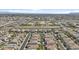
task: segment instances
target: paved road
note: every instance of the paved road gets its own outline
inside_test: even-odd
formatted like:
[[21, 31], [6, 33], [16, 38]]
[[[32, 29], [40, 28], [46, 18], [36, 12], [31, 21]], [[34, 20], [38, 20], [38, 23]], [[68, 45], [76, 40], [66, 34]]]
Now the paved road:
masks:
[[19, 50], [23, 50], [28, 42], [29, 38], [30, 40], [31, 34], [30, 32], [28, 35], [27, 34], [22, 44], [19, 49]]
[[27, 29], [47, 29], [56, 28], [60, 28], [60, 26], [24, 26], [20, 27], [20, 28], [24, 29], [22, 28]]
[[62, 50], [66, 50], [66, 49], [63, 44], [60, 40], [57, 40], [57, 38], [53, 32], [52, 33], [53, 37], [54, 35], [55, 41], [57, 41], [58, 44], [61, 49]]
[[0, 25], [0, 27], [6, 26], [6, 25], [14, 23], [15, 22], [9, 22], [3, 25]]

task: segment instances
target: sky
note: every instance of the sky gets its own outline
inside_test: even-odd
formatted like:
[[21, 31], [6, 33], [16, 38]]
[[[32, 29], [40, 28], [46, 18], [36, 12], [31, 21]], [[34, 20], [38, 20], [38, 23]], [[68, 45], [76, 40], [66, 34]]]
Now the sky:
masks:
[[74, 9], [75, 7], [75, 9], [79, 8], [79, 0], [0, 0], [0, 9], [36, 9], [34, 10], [39, 9]]
[[0, 0], [0, 13], [6, 12], [19, 13], [54, 13], [52, 14], [60, 13], [58, 14], [62, 13], [61, 14], [75, 12], [79, 12], [79, 0]]

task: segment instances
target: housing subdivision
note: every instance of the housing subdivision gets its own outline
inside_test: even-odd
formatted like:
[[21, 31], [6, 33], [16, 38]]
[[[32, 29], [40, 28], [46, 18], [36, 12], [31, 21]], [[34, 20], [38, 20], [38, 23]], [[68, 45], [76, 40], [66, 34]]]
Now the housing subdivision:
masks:
[[0, 14], [0, 50], [79, 50], [79, 15], [65, 14]]

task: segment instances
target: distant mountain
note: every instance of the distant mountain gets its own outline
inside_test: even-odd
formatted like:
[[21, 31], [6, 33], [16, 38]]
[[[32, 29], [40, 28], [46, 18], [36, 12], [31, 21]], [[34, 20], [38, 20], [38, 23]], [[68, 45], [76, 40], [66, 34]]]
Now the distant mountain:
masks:
[[73, 12], [69, 14], [75, 15], [79, 15], [79, 11], [77, 14], [77, 12]]
[[67, 14], [71, 12], [79, 12], [79, 9], [0, 9], [0, 13], [2, 14], [7, 13], [34, 13], [39, 14], [37, 13], [41, 14], [43, 13], [46, 14]]
[[66, 14], [79, 15], [79, 9], [0, 9], [0, 14]]

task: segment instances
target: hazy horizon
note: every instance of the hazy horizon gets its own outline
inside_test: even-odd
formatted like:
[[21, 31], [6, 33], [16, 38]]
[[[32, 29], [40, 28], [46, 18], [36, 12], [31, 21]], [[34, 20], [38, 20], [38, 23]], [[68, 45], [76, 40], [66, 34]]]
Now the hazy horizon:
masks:
[[7, 13], [5, 12], [10, 13], [38, 13], [51, 14], [62, 14], [75, 13], [79, 13], [79, 9], [0, 9], [0, 13]]

